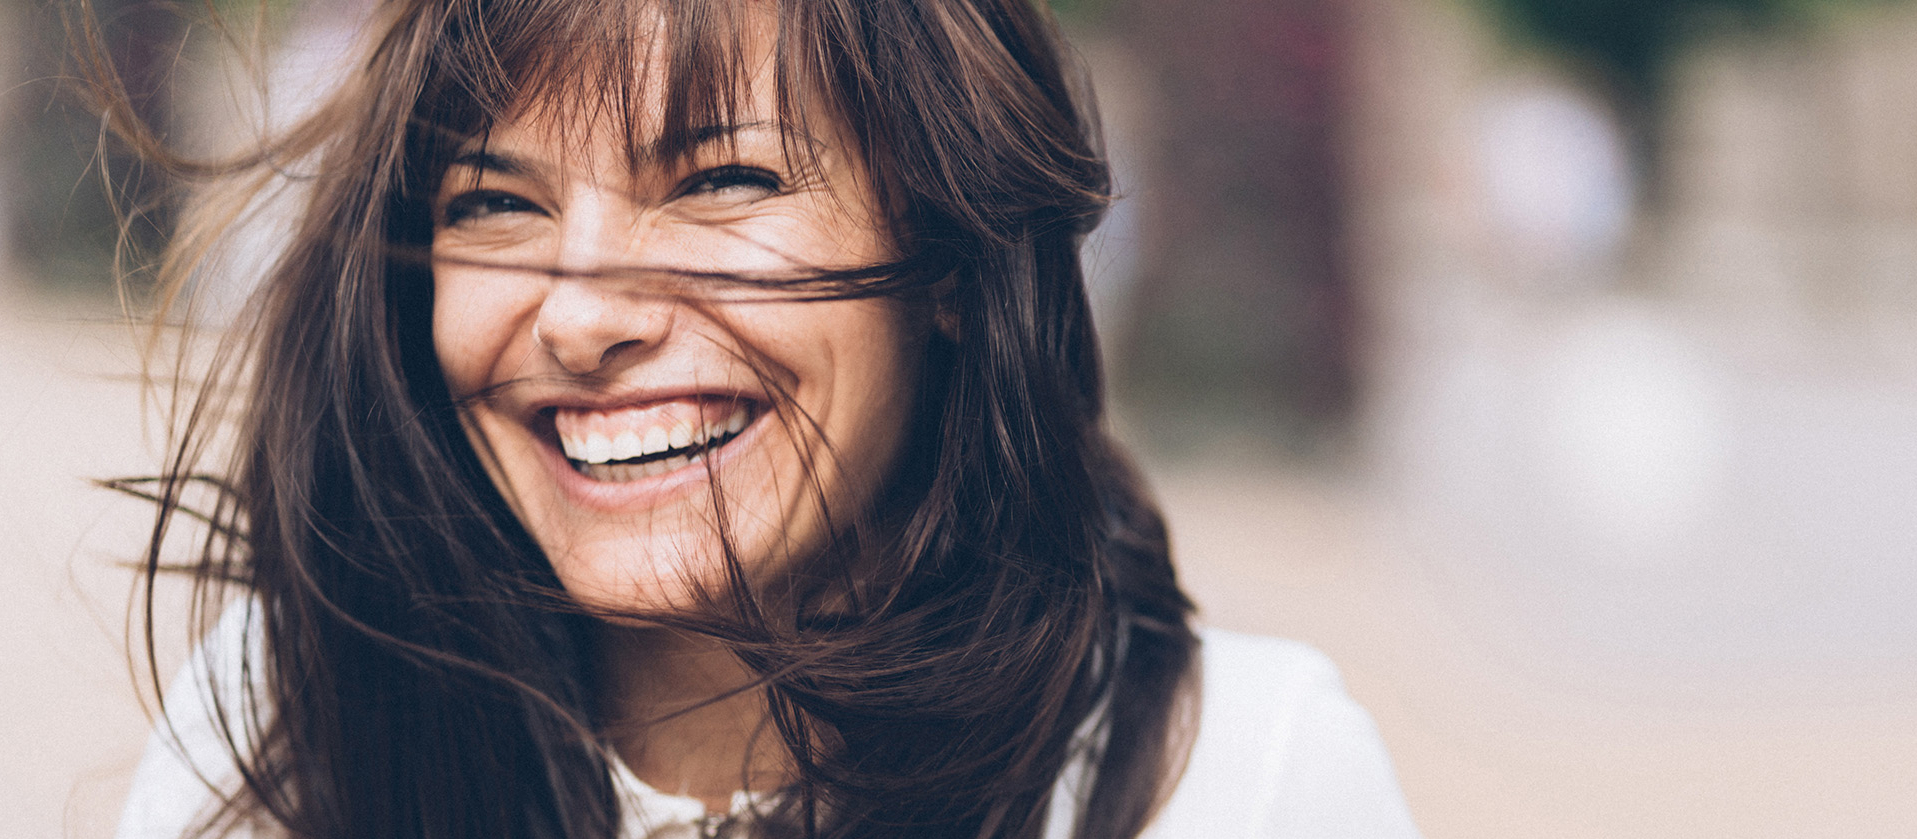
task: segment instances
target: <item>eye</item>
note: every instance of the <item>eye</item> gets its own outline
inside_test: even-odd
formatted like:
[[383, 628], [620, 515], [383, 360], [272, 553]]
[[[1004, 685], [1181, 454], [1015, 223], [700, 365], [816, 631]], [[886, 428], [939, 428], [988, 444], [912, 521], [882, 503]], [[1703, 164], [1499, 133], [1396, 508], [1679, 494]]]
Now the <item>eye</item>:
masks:
[[513, 213], [535, 213], [542, 216], [548, 215], [545, 210], [530, 200], [512, 193], [495, 190], [475, 190], [458, 195], [448, 201], [442, 212], [441, 225], [452, 226], [473, 218]]
[[775, 173], [762, 168], [739, 165], [726, 165], [700, 171], [686, 180], [679, 191], [681, 197], [711, 197], [746, 202], [778, 194], [785, 188], [782, 181]]

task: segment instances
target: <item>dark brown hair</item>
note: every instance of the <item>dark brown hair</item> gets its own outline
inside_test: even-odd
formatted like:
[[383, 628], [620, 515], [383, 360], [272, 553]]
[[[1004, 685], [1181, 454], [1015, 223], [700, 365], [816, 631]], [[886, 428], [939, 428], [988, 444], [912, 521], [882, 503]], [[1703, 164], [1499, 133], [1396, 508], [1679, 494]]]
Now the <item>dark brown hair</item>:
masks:
[[[178, 290], [202, 270], [242, 208], [290, 171], [310, 196], [288, 247], [174, 419], [174, 454], [150, 490], [162, 502], [147, 562], [154, 575], [186, 492], [207, 470], [224, 394], [235, 396], [233, 464], [219, 474], [196, 564], [203, 617], [222, 609], [235, 583], [259, 612], [268, 672], [250, 679], [256, 701], [220, 710], [245, 784], [208, 830], [258, 818], [307, 837], [612, 837], [618, 806], [591, 710], [593, 614], [564, 600], [548, 562], [496, 491], [463, 433], [431, 344], [430, 199], [455, 150], [529, 101], [617, 119], [635, 136], [638, 78], [663, 72], [665, 125], [653, 146], [683, 149], [696, 126], [721, 123], [737, 91], [740, 39], [733, 3], [690, 0], [399, 0], [389, 3], [364, 65], [316, 115], [242, 158], [210, 164], [172, 158], [105, 85], [103, 111], [149, 158], [210, 182], [164, 268]], [[842, 536], [882, 546], [884, 574], [862, 584], [858, 608], [773, 614], [746, 592], [709, 616], [654, 616], [724, 640], [756, 674], [798, 773], [755, 828], [767, 836], [1038, 837], [1055, 781], [1073, 760], [1088, 760], [1094, 782], [1075, 804], [1080, 839], [1134, 837], [1176, 777], [1195, 646], [1158, 513], [1103, 428], [1101, 378], [1077, 248], [1108, 202], [1108, 175], [1049, 15], [1026, 0], [778, 0], [777, 73], [786, 123], [829, 118], [850, 129], [898, 241], [898, 264], [791, 279], [782, 291], [820, 297], [928, 294], [950, 318], [950, 334], [930, 338], [911, 450], [894, 483], [910, 495], [881, 531]], [[635, 52], [656, 10], [671, 49], [660, 69]], [[162, 320], [192, 308], [191, 296], [165, 296]]]

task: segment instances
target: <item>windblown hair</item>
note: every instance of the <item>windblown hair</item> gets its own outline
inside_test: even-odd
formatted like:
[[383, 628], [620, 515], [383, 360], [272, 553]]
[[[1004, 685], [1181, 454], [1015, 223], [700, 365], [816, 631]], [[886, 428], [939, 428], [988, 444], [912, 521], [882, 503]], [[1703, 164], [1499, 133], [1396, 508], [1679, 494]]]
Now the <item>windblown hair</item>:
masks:
[[[593, 708], [594, 613], [565, 599], [550, 564], [492, 483], [462, 428], [432, 343], [431, 198], [457, 150], [530, 102], [624, 126], [632, 149], [685, 155], [699, 126], [725, 123], [740, 93], [742, 25], [736, 4], [696, 0], [392, 0], [362, 66], [315, 115], [239, 158], [207, 164], [172, 156], [101, 72], [100, 104], [114, 128], [149, 158], [205, 184], [162, 272], [171, 279], [159, 318], [176, 319], [240, 211], [291, 170], [310, 196], [285, 252], [174, 415], [172, 456], [150, 489], [161, 509], [147, 557], [147, 635], [154, 633], [151, 593], [177, 516], [204, 513], [213, 524], [193, 550], [202, 620], [239, 594], [258, 608], [266, 671], [247, 677], [251, 700], [219, 709], [244, 785], [204, 827], [211, 834], [254, 820], [301, 837], [614, 837], [619, 807]], [[1177, 777], [1196, 648], [1159, 515], [1103, 427], [1100, 369], [1077, 250], [1108, 202], [1108, 174], [1049, 16], [1026, 0], [777, 0], [777, 84], [786, 125], [832, 119], [850, 131], [897, 243], [898, 263], [780, 281], [783, 293], [818, 298], [925, 295], [952, 317], [949, 333], [929, 337], [910, 445], [891, 487], [908, 494], [879, 532], [841, 533], [885, 558], [849, 610], [761, 600], [732, 556], [731, 591], [707, 616], [649, 616], [720, 639], [756, 674], [797, 780], [770, 798], [753, 830], [766, 837], [1038, 837], [1056, 780], [1075, 760], [1092, 767], [1075, 806], [1079, 839], [1134, 837]], [[663, 129], [642, 139], [637, 93], [647, 72], [664, 80]], [[215, 501], [189, 511], [182, 500], [211, 472]], [[670, 49], [651, 66], [643, 49], [656, 22]], [[232, 463], [217, 465], [215, 439], [230, 414]]]

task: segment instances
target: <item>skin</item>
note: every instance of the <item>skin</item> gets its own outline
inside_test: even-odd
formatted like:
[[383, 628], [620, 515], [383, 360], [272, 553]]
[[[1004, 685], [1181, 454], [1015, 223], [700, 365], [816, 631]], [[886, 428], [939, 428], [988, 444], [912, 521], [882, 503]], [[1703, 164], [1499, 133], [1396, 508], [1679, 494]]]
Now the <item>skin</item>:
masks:
[[[868, 507], [901, 456], [931, 315], [921, 307], [887, 299], [810, 302], [721, 302], [693, 299], [633, 268], [776, 273], [866, 265], [891, 257], [891, 241], [858, 157], [838, 126], [810, 125], [817, 165], [802, 169], [784, 153], [772, 78], [770, 27], [761, 25], [747, 42], [750, 76], [737, 119], [680, 163], [646, 156], [632, 167], [615, 120], [586, 121], [564, 108], [527, 107], [464, 150], [441, 184], [436, 201], [434, 342], [446, 381], [462, 407], [467, 433], [498, 488], [545, 551], [567, 592], [584, 603], [625, 613], [698, 609], [698, 592], [722, 593], [724, 560], [713, 516], [715, 492], [725, 496], [731, 542], [754, 584], [767, 584], [818, 553], [831, 536], [822, 505], [838, 520]], [[715, 644], [635, 619], [606, 622], [601, 679], [614, 747], [641, 779], [664, 791], [695, 795], [720, 811], [743, 779], [763, 789], [788, 778], [782, 754], [752, 744], [764, 715], [756, 691], [710, 703], [709, 699], [750, 681], [735, 660]], [[703, 463], [627, 483], [581, 476], [561, 452], [556, 428], [593, 410], [712, 419], [740, 404], [750, 405], [752, 424]], [[644, 91], [642, 137], [657, 135], [659, 91]], [[776, 388], [790, 398], [784, 419], [773, 410]]]

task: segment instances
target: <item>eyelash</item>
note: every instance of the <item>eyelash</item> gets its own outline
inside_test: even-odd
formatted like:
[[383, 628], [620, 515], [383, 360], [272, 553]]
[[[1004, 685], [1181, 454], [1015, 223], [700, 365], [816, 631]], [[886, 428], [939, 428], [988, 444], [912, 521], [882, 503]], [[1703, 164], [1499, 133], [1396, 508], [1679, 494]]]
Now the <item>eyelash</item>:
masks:
[[494, 190], [477, 190], [456, 196], [448, 202], [443, 212], [443, 225], [451, 226], [476, 216], [520, 212], [533, 212], [546, 216], [546, 211], [530, 200], [512, 193]]
[[[727, 165], [704, 170], [690, 177], [678, 192], [680, 196], [711, 195], [735, 188], [748, 188], [762, 191], [768, 196], [784, 190], [784, 182], [773, 172], [761, 168], [739, 165]], [[452, 226], [478, 216], [525, 212], [547, 215], [545, 210], [530, 200], [513, 193], [495, 190], [477, 190], [453, 197], [442, 211], [444, 226]]]
[[783, 191], [784, 183], [777, 175], [766, 169], [740, 165], [725, 165], [702, 171], [689, 178], [680, 191], [682, 196], [715, 194], [732, 188], [745, 187], [760, 190], [769, 196]]

